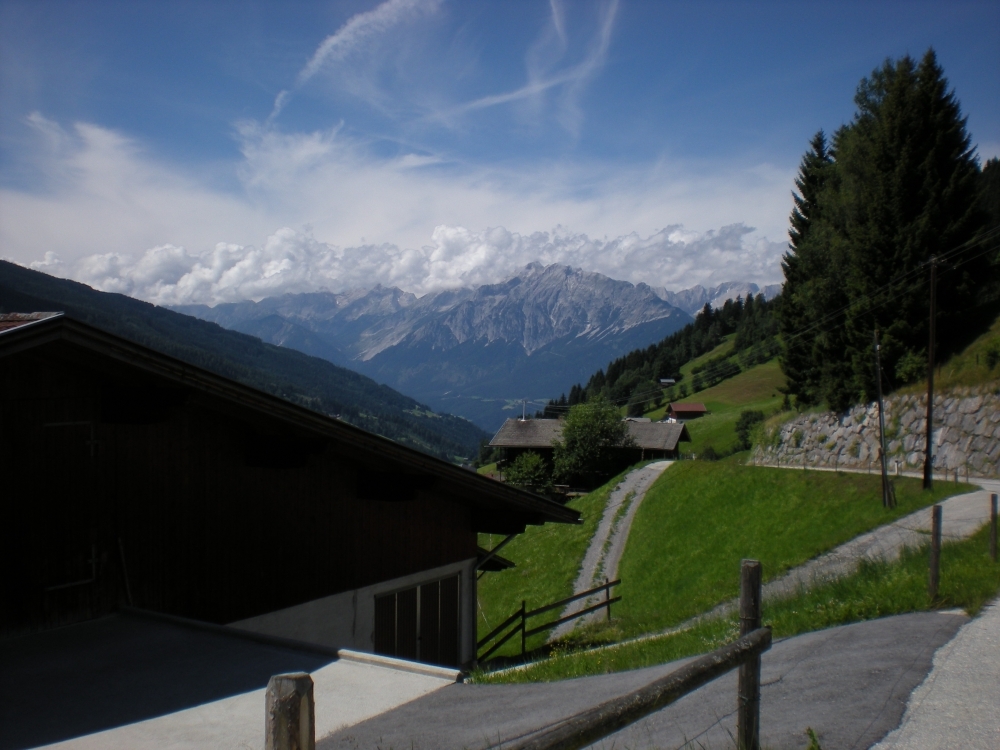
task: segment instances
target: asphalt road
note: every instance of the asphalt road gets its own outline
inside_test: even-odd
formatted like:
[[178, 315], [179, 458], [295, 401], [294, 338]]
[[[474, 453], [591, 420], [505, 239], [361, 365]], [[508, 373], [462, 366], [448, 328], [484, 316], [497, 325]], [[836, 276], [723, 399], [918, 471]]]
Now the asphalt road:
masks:
[[[806, 727], [814, 728], [824, 749], [869, 748], [900, 724], [909, 696], [930, 671], [935, 651], [950, 640], [968, 619], [964, 614], [930, 612], [910, 614], [838, 627], [776, 642], [762, 659], [762, 743], [773, 750], [806, 748]], [[684, 661], [641, 670], [544, 684], [514, 685], [451, 685], [377, 717], [337, 732], [317, 743], [322, 750], [353, 750], [357, 748], [390, 748], [414, 750], [457, 748], [492, 748], [639, 687], [675, 669]], [[734, 748], [732, 736], [735, 731], [736, 675], [734, 671], [594, 746], [601, 748]]]

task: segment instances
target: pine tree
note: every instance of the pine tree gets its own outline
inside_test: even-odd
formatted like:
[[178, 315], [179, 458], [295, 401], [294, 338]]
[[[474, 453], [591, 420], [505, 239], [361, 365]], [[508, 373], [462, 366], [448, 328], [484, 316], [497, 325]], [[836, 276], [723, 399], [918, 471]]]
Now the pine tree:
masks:
[[[860, 83], [855, 100], [858, 110], [851, 124], [838, 130], [829, 149], [819, 133], [802, 161], [790, 225], [791, 251], [782, 262], [786, 280], [782, 296], [781, 326], [786, 344], [782, 364], [788, 379], [788, 390], [801, 402], [825, 401], [836, 410], [873, 397], [875, 391], [870, 344], [874, 327], [882, 330], [882, 354], [889, 387], [895, 384], [895, 364], [926, 356], [928, 301], [925, 266], [931, 256], [940, 256], [973, 240], [986, 218], [977, 197], [981, 176], [957, 101], [931, 49], [918, 64], [908, 56], [896, 62], [888, 61]], [[971, 315], [993, 270], [988, 257], [968, 253], [942, 265], [938, 290], [939, 340], [955, 345], [970, 328]]]
[[795, 183], [798, 192], [793, 192], [794, 207], [790, 217], [789, 244], [790, 251], [783, 257], [782, 266], [785, 278], [779, 310], [779, 324], [785, 343], [781, 364], [787, 380], [787, 390], [801, 404], [815, 403], [820, 397], [820, 368], [816, 366], [812, 337], [799, 335], [814, 315], [808, 294], [808, 280], [816, 275], [815, 258], [810, 258], [808, 240], [812, 224], [819, 220], [820, 211], [819, 198], [829, 174], [832, 161], [825, 134], [821, 129], [810, 141], [810, 148], [803, 157]]
[[[901, 283], [893, 281], [910, 271], [918, 281], [927, 278], [926, 261], [970, 242], [985, 222], [977, 201], [979, 169], [958, 101], [949, 87], [932, 49], [918, 63], [908, 56], [896, 62], [888, 61], [860, 84], [855, 100], [858, 109], [836, 163], [844, 181], [841, 190], [846, 209], [842, 228], [848, 252], [845, 280], [851, 305], [846, 316], [846, 357], [850, 359], [853, 378], [834, 401], [841, 405], [860, 396], [871, 400], [875, 392], [870, 343], [874, 327], [882, 330], [882, 360], [891, 385], [896, 364], [907, 355], [926, 356], [929, 293], [926, 284], [915, 284], [912, 278]], [[944, 343], [955, 340], [976, 302], [977, 292], [990, 273], [987, 257], [967, 262], [969, 255], [959, 256], [960, 266], [946, 260], [942, 266], [938, 288], [938, 337]]]

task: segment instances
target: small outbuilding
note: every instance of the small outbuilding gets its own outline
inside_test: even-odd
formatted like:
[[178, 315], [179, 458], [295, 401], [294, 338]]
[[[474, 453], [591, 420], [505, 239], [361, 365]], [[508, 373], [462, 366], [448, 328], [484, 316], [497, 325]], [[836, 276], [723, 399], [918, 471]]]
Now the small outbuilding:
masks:
[[509, 567], [511, 562], [477, 548], [477, 533], [516, 535], [532, 524], [580, 522], [578, 513], [555, 502], [503, 484], [59, 314], [0, 315], [0, 474], [3, 482], [0, 557], [5, 574], [0, 589], [0, 637], [43, 631], [104, 616], [126, 607], [326, 646], [371, 652], [449, 666], [469, 666], [476, 658], [476, 571]]
[[703, 403], [670, 403], [668, 410], [668, 418], [678, 421], [682, 421], [694, 419], [702, 417], [707, 413], [707, 409]]

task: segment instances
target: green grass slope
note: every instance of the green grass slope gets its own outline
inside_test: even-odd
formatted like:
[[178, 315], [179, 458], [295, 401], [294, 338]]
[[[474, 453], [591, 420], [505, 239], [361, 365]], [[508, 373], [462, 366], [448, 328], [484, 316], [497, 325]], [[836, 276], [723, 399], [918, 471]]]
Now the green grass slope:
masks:
[[[990, 328], [976, 339], [966, 348], [943, 363], [935, 375], [935, 390], [938, 391], [965, 386], [971, 386], [1000, 381], [1000, 317], [998, 317]], [[901, 390], [906, 393], [926, 393], [926, 379]]]
[[[504, 571], [486, 573], [478, 584], [479, 609], [478, 616], [478, 638], [482, 638], [520, 607], [522, 600], [526, 601], [528, 609], [536, 608], [571, 595], [585, 553], [607, 504], [608, 497], [624, 475], [620, 475], [591, 493], [568, 502], [568, 506], [581, 512], [583, 523], [579, 525], [550, 524], [540, 527], [530, 527], [500, 551], [502, 556], [515, 562], [516, 568]], [[520, 654], [520, 639], [515, 637], [499, 651], [498, 655]], [[479, 544], [489, 550], [503, 538], [496, 535], [480, 535]], [[527, 646], [529, 650], [545, 644], [549, 633], [540, 633], [528, 639]], [[559, 617], [557, 612], [550, 612], [529, 623], [529, 629]]]
[[104, 330], [208, 370], [294, 402], [318, 412], [339, 415], [344, 421], [446, 459], [468, 458], [477, 454], [479, 441], [488, 435], [470, 422], [453, 416], [433, 414], [426, 406], [367, 377], [291, 349], [266, 344], [259, 339], [118, 294], [100, 292], [82, 284], [50, 276], [0, 260], [0, 312], [60, 311]]
[[[692, 443], [681, 443], [683, 453], [699, 454], [710, 445], [718, 454], [729, 453], [737, 447], [735, 426], [741, 412], [749, 409], [762, 411], [767, 415], [780, 410], [783, 398], [779, 390], [786, 382], [777, 359], [772, 360], [753, 367], [708, 389], [701, 391], [684, 400], [704, 403], [709, 411], [706, 416], [687, 422], [687, 427], [692, 439]], [[655, 420], [664, 418], [668, 404], [644, 415]], [[704, 357], [714, 356], [729, 344], [724, 344]]]
[[[930, 600], [927, 589], [927, 549], [906, 550], [897, 562], [864, 563], [855, 574], [817, 587], [799, 595], [763, 605], [763, 624], [772, 627], [775, 639], [839, 625], [909, 612], [958, 608], [974, 615], [1000, 591], [1000, 563], [991, 560], [988, 553], [988, 527], [984, 527], [968, 540], [943, 543], [941, 577], [938, 599]], [[659, 638], [588, 651], [568, 651], [518, 670], [477, 676], [477, 681], [496, 683], [549, 681], [651, 666], [710, 651], [734, 640], [738, 634], [738, 621], [733, 617], [698, 624], [690, 629]]]
[[923, 492], [918, 479], [896, 478], [898, 506], [893, 511], [881, 508], [879, 476], [790, 470], [705, 462], [680, 462], [669, 468], [651, 488], [637, 513], [620, 566], [622, 600], [618, 629], [622, 635], [645, 633], [675, 625], [737, 595], [739, 562], [745, 557], [761, 560], [766, 581], [858, 535], [951, 495], [972, 490], [971, 486], [936, 483], [934, 491]]

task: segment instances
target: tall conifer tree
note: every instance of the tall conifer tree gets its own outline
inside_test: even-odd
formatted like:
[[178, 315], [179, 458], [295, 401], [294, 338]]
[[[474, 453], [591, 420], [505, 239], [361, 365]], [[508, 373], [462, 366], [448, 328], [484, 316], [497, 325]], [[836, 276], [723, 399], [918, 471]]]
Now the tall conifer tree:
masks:
[[[957, 100], [949, 88], [932, 49], [917, 63], [909, 57], [887, 62], [860, 83], [855, 99], [857, 113], [849, 126], [839, 129], [821, 167], [817, 138], [802, 161], [790, 231], [793, 246], [783, 265], [786, 278], [781, 324], [787, 345], [783, 363], [791, 391], [804, 401], [826, 400], [836, 410], [875, 395], [871, 347], [873, 328], [882, 330], [884, 372], [889, 386], [899, 385], [896, 364], [926, 356], [928, 305], [925, 265], [930, 256], [940, 256], [972, 240], [986, 219], [977, 199], [980, 172]], [[974, 260], [970, 252], [942, 266], [938, 297], [940, 341], [959, 341], [980, 293], [993, 271], [987, 255]], [[819, 321], [842, 308], [846, 313], [838, 320]], [[812, 324], [817, 334], [794, 336]]]

